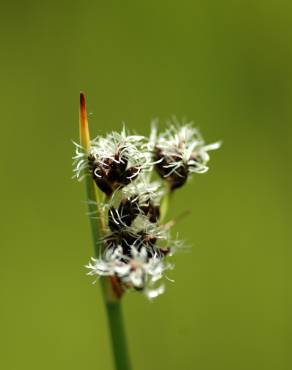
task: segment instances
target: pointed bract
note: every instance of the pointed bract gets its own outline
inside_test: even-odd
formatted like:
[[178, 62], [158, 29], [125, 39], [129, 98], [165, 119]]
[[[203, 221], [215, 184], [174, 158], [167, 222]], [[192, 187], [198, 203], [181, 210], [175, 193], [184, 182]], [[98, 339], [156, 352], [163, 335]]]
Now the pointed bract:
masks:
[[90, 138], [87, 115], [86, 106], [85, 94], [82, 92], [80, 92], [80, 109], [79, 111], [80, 119], [79, 123], [80, 127], [80, 143], [83, 148], [87, 151], [90, 149]]

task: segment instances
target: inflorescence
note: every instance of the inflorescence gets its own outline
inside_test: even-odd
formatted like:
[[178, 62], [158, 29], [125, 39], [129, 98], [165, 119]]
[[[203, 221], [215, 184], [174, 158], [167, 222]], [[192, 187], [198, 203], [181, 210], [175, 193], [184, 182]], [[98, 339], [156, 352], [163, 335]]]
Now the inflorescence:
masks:
[[[157, 134], [155, 125], [149, 138], [129, 134], [124, 128], [121, 133], [113, 132], [103, 137], [99, 136], [90, 142], [90, 147], [87, 151], [80, 145], [75, 143], [77, 153], [74, 157], [74, 176], [80, 181], [86, 176], [90, 176], [104, 196], [104, 201], [101, 205], [102, 213], [106, 227], [100, 241], [101, 249], [100, 256], [93, 258], [86, 266], [89, 270], [88, 275], [108, 276], [124, 291], [130, 289], [141, 291], [150, 298], [154, 298], [164, 292], [164, 285], [157, 283], [173, 265], [168, 262], [168, 257], [172, 255], [180, 245], [180, 241], [171, 239], [169, 223], [164, 223], [161, 207], [167, 196], [175, 190], [183, 186], [193, 173], [204, 173], [208, 171], [209, 151], [220, 148], [220, 142], [206, 145], [198, 129], [192, 127], [192, 123], [182, 125], [176, 122], [161, 134]], [[151, 180], [158, 173], [156, 181]]]

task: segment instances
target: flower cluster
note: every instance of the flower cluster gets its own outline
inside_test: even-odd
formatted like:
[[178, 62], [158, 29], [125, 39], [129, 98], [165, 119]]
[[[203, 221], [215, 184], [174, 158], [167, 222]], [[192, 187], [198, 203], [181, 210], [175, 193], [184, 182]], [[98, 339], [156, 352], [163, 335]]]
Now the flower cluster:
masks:
[[[220, 143], [206, 145], [198, 130], [193, 128], [191, 124], [183, 125], [176, 124], [169, 127], [167, 131], [158, 135], [154, 126], [150, 138], [128, 134], [124, 127], [121, 133], [113, 132], [104, 137], [98, 137], [91, 141], [89, 149], [85, 150], [77, 143], [74, 159], [74, 169], [75, 177], [80, 180], [85, 176], [91, 176], [96, 185], [105, 196], [102, 206], [102, 216], [106, 226], [101, 241], [101, 252], [99, 258], [92, 258], [90, 263], [86, 266], [89, 270], [89, 275], [108, 276], [117, 283], [122, 291], [133, 289], [141, 291], [150, 298], [154, 298], [164, 291], [164, 285], [159, 283], [166, 271], [174, 267], [168, 262], [168, 258], [177, 249], [179, 242], [170, 238], [170, 229], [169, 224], [164, 224], [164, 215], [160, 215], [162, 203], [169, 193], [185, 184], [190, 174], [195, 173], [203, 173], [208, 170], [207, 163], [209, 159], [208, 151], [219, 148]], [[152, 181], [152, 176], [157, 172], [159, 181]]]
[[160, 176], [168, 182], [171, 191], [184, 185], [190, 173], [204, 173], [208, 171], [208, 167], [207, 164], [210, 158], [208, 152], [219, 148], [222, 143], [218, 142], [212, 144], [206, 145], [198, 129], [194, 128], [191, 124], [192, 123], [181, 126], [177, 125], [171, 125], [167, 131], [161, 134], [158, 138], [154, 148], [154, 157], [156, 161], [156, 169]]

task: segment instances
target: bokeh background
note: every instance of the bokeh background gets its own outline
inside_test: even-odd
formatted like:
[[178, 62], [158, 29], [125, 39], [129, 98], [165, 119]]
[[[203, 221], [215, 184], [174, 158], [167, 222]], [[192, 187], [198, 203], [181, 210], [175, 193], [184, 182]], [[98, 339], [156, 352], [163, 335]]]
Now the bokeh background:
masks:
[[180, 222], [175, 229], [191, 248], [175, 257], [176, 269], [170, 274], [176, 283], [168, 283], [166, 294], [152, 303], [139, 294], [128, 294], [123, 303], [131, 352], [135, 370], [194, 370], [291, 370], [290, 303], [291, 224], [292, 2], [279, 0], [167, 1], [92, 1], [51, 1], [21, 0], [1, 3], [1, 174], [1, 294], [0, 317], [1, 323], [0, 368], [5, 370], [36, 369], [87, 369], [112, 370], [104, 310], [99, 287], [92, 284], [83, 267], [93, 253], [87, 220], [83, 185], [71, 180], [72, 139], [78, 139], [78, 96], [81, 88], [87, 95], [92, 134], [102, 134], [109, 130], [119, 130], [123, 120], [132, 129], [147, 135], [150, 119], [159, 117], [163, 129], [165, 120], [173, 114], [190, 119], [202, 130], [207, 142], [223, 139], [224, 145], [220, 151], [212, 153], [211, 170], [207, 175], [198, 175], [174, 197], [170, 218], [188, 210], [192, 213]]

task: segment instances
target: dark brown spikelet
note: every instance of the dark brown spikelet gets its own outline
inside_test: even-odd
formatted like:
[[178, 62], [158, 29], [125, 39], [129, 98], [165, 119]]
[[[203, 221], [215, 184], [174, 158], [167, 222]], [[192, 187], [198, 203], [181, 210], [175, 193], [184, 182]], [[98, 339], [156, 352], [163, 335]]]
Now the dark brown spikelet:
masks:
[[133, 195], [133, 196], [122, 199], [119, 204], [118, 208], [110, 207], [108, 214], [108, 225], [110, 232], [104, 239], [105, 247], [113, 251], [117, 248], [122, 247], [122, 255], [120, 258], [122, 262], [127, 263], [132, 259], [132, 248], [134, 248], [140, 252], [142, 248], [146, 248], [147, 256], [149, 259], [155, 256], [160, 256], [161, 259], [168, 253], [168, 249], [162, 249], [156, 245], [157, 237], [143, 228], [138, 231], [133, 231], [130, 227], [139, 214], [142, 214], [148, 217], [149, 221], [154, 223], [158, 221], [160, 213], [159, 206], [154, 205], [150, 199], [146, 200], [142, 207], [139, 203], [140, 201], [138, 195]]
[[[110, 234], [105, 237], [104, 241], [106, 248], [113, 250], [114, 250], [119, 247], [122, 247], [123, 255], [123, 256], [127, 258], [131, 258], [131, 248], [132, 246], [136, 246], [137, 242], [137, 239], [139, 243], [139, 239], [140, 238], [135, 235], [124, 229], [121, 228], [114, 231]], [[121, 258], [123, 262], [127, 262], [125, 258]]]
[[130, 226], [137, 216], [139, 215], [140, 211], [137, 197], [133, 197], [122, 200], [119, 206], [118, 211], [123, 222], [128, 226]]
[[118, 209], [111, 207], [108, 212], [108, 225], [112, 232], [117, 231], [130, 226], [140, 212], [138, 201], [137, 197], [127, 198], [122, 200], [119, 205]]
[[[132, 256], [131, 250], [133, 246], [139, 253], [143, 247], [146, 248], [148, 258], [158, 255], [162, 257], [166, 255], [165, 251], [160, 250], [160, 248], [156, 246], [157, 237], [149, 233], [145, 230], [142, 230], [136, 233], [134, 233], [116, 224], [111, 218], [113, 216], [109, 216], [109, 225], [111, 232], [104, 240], [107, 249], [108, 248], [114, 250], [119, 247], [122, 247], [124, 257], [121, 261], [127, 262], [124, 258], [131, 258]], [[116, 212], [118, 211], [114, 210], [108, 213], [112, 215], [114, 211]]]
[[88, 160], [90, 172], [94, 181], [101, 191], [104, 192], [109, 198], [113, 193], [114, 191], [127, 185], [138, 177], [140, 171], [138, 167], [133, 167], [127, 168], [128, 164], [128, 160], [126, 156], [121, 154], [122, 147], [116, 154], [114, 159], [106, 158], [101, 161], [97, 161], [94, 155], [89, 155]]
[[124, 186], [128, 185], [129, 183], [137, 178], [140, 172], [138, 168], [136, 167], [130, 167], [122, 174], [121, 178], [121, 182], [122, 182]]
[[171, 156], [166, 156], [160, 148], [156, 147], [154, 151], [154, 159], [157, 163], [155, 164], [155, 168], [157, 172], [163, 180], [167, 181], [172, 191], [183, 186], [187, 180], [189, 172], [188, 166], [182, 163], [180, 167], [178, 167], [173, 173], [169, 174], [170, 170], [169, 165], [174, 162], [180, 161], [180, 157], [175, 155]]

